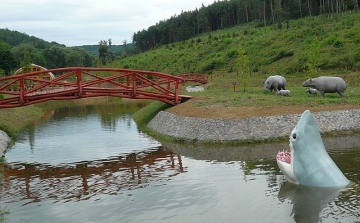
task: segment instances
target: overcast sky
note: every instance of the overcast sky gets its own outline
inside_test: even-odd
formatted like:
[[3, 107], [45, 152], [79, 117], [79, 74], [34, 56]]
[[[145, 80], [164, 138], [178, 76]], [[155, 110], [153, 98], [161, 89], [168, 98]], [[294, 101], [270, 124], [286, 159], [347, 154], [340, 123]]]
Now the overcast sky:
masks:
[[132, 42], [132, 37], [134, 33], [148, 28], [160, 21], [168, 19], [174, 15], [178, 15], [183, 11], [192, 11], [204, 4], [206, 6], [212, 4], [215, 0], [30, 0], [0, 0], [1, 9], [0, 18], [0, 28], [6, 28], [37, 37], [49, 42], [54, 41], [67, 46], [97, 45], [100, 40], [107, 40], [111, 37], [113, 45], [121, 45], [125, 39], [128, 43]]

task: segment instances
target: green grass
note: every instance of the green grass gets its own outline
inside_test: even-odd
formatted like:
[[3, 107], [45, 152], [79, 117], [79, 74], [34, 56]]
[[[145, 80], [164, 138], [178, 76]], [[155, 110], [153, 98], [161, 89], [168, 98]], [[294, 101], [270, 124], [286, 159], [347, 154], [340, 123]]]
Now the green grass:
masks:
[[[341, 105], [353, 105], [360, 106], [360, 87], [354, 79], [354, 74], [349, 74], [341, 75], [344, 79], [348, 81], [348, 87], [343, 98], [336, 93], [327, 93], [324, 98], [319, 95], [311, 95], [305, 91], [307, 89], [300, 84], [308, 78], [306, 77], [287, 77], [287, 87], [292, 93], [292, 97], [277, 96], [273, 93], [263, 90], [263, 77], [257, 76], [253, 76], [251, 80], [246, 87], [246, 91], [243, 91], [243, 86], [241, 81], [235, 73], [229, 73], [223, 76], [213, 77], [211, 82], [208, 83], [208, 87], [203, 92], [185, 92], [185, 86], [189, 86], [189, 82], [183, 85], [180, 94], [185, 95], [190, 95], [196, 97], [206, 98], [206, 100], [195, 100], [194, 106], [204, 107], [214, 105], [225, 107], [270, 106], [283, 106], [305, 106], [309, 107]], [[134, 114], [134, 119], [141, 130], [161, 141], [178, 142], [182, 142], [186, 141], [185, 139], [172, 137], [160, 134], [147, 127], [148, 122], [161, 110], [166, 110], [169, 106], [161, 102], [153, 102]], [[259, 143], [255, 140], [240, 140], [221, 143], [236, 145], [250, 143]], [[288, 136], [283, 138], [269, 139], [268, 142], [272, 142], [288, 140]], [[232, 83], [236, 81], [238, 84], [235, 92]], [[211, 142], [201, 142], [201, 144], [215, 144], [212, 140]], [[196, 140], [192, 143], [197, 143]], [[335, 134], [341, 134], [340, 132]]]
[[201, 35], [192, 39], [159, 47], [143, 53], [118, 60], [108, 66], [162, 72], [171, 74], [192, 73], [198, 73], [211, 74], [221, 72], [233, 72], [237, 70], [235, 60], [243, 49], [250, 60], [251, 70], [257, 75], [268, 75], [276, 73], [292, 76], [310, 75], [316, 69], [327, 74], [334, 74], [350, 72], [360, 69], [360, 13], [347, 13], [343, 15], [336, 15], [330, 18], [326, 16], [312, 17], [289, 21], [290, 28], [279, 29], [277, 25], [257, 28], [252, 24], [248, 24]]
[[170, 107], [170, 105], [157, 101], [155, 101], [144, 107], [138, 111], [133, 115], [133, 118], [137, 124], [141, 126], [145, 126], [147, 123], [151, 121], [151, 119], [155, 117], [157, 113]]
[[[282, 106], [290, 105], [305, 106], [334, 105], [334, 104], [338, 105], [347, 104], [360, 105], [360, 88], [358, 84], [354, 83], [354, 81], [349, 81], [347, 90], [345, 92], [345, 97], [341, 97], [336, 93], [327, 93], [323, 99], [318, 92], [318, 96], [312, 95], [305, 92], [306, 88], [301, 86], [301, 83], [307, 79], [307, 77], [287, 77], [287, 87], [291, 92], [292, 97], [275, 96], [274, 92], [272, 93], [263, 90], [263, 82], [265, 78], [261, 79], [258, 77], [253, 77], [246, 87], [244, 93], [244, 88], [242, 83], [238, 76], [234, 73], [230, 74], [227, 74], [223, 77], [219, 77], [213, 78], [208, 88], [202, 92], [182, 92], [182, 94], [187, 94], [196, 97], [206, 97], [206, 100], [197, 103], [196, 106], [207, 106], [217, 104], [227, 107], [256, 106], [269, 106], [284, 105]], [[353, 78], [353, 74], [349, 74], [347, 75], [341, 75], [345, 80]], [[234, 91], [233, 82], [237, 82], [236, 91]]]
[[[286, 105], [326, 106], [348, 104], [360, 104], [360, 49], [360, 13], [347, 13], [342, 15], [310, 17], [297, 20], [291, 20], [289, 29], [280, 29], [276, 26], [271, 26], [256, 28], [254, 23], [200, 35], [192, 39], [159, 47], [152, 50], [116, 61], [108, 66], [162, 72], [176, 75], [184, 73], [200, 73], [209, 75], [209, 81], [212, 74], [214, 79], [204, 92], [187, 92], [183, 90], [190, 84], [183, 85], [181, 94], [205, 97], [207, 100], [197, 103], [196, 106], [206, 106], [217, 104], [228, 107]], [[339, 76], [345, 79], [348, 86], [343, 99], [337, 94], [325, 94], [325, 98], [315, 97], [306, 93], [301, 83], [311, 77], [317, 77], [322, 75]], [[287, 80], [287, 87], [292, 93], [292, 97], [276, 97], [272, 94], [263, 92], [263, 82], [269, 75], [282, 74]], [[242, 77], [235, 74], [239, 71], [237, 62], [238, 56], [243, 51], [250, 61], [251, 74], [244, 93]], [[234, 93], [232, 82], [238, 82]], [[213, 74], [226, 74], [224, 78]]]
[[0, 130], [1, 130], [7, 133], [10, 137], [15, 138], [18, 131], [19, 131], [26, 126], [31, 123], [35, 120], [41, 118], [44, 114], [44, 110], [41, 108], [31, 105], [29, 106], [14, 108], [0, 109]]

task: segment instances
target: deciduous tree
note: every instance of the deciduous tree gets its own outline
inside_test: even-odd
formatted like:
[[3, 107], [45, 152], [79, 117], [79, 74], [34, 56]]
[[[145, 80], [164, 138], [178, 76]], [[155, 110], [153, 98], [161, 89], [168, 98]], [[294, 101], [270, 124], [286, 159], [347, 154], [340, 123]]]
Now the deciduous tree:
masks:
[[243, 87], [243, 91], [245, 92], [247, 87], [249, 83], [250, 77], [250, 60], [245, 51], [244, 50], [240, 50], [239, 55], [236, 60], [236, 64], [237, 72], [238, 75], [240, 80], [239, 83], [242, 83]]
[[98, 49], [99, 55], [99, 59], [102, 65], [105, 65], [107, 60], [106, 59], [107, 56], [109, 51], [108, 51], [109, 49], [107, 43], [107, 41], [106, 40], [102, 40], [99, 42]]
[[4, 50], [6, 51], [0, 51], [0, 70], [1, 68], [4, 72], [6, 76], [10, 75], [10, 71], [16, 68], [16, 61], [15, 59], [9, 50]]
[[31, 63], [30, 54], [28, 51], [25, 51], [23, 60], [21, 62], [21, 66], [23, 70], [22, 74], [23, 73], [27, 73], [31, 71], [30, 68]]

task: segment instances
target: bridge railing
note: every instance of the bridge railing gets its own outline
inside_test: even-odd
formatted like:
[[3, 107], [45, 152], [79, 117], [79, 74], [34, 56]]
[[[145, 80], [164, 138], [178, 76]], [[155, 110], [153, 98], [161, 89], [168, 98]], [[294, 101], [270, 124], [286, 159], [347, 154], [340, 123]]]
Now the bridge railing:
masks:
[[[204, 78], [198, 75], [186, 76], [176, 76], [158, 72], [122, 69], [118, 68], [97, 68], [75, 67], [61, 68], [34, 72], [0, 78], [0, 93], [4, 98], [0, 100], [0, 108], [18, 107], [51, 100], [63, 100], [103, 96], [110, 96], [126, 98], [159, 100], [172, 105], [178, 104], [185, 100], [189, 99], [189, 96], [180, 96], [178, 88], [180, 84], [188, 81], [196, 81], [204, 84]], [[51, 80], [38, 78], [41, 74], [51, 72], [56, 76]]]
[[182, 74], [178, 75], [178, 76], [183, 78], [185, 82], [195, 82], [203, 84], [206, 84], [208, 81], [208, 76], [203, 74], [193, 74], [189, 73], [191, 74]]

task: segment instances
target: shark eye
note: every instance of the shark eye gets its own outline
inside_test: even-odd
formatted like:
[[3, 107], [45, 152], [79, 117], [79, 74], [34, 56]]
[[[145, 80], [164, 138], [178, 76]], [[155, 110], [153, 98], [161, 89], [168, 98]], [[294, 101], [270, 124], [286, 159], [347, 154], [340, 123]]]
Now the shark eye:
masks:
[[296, 139], [297, 137], [296, 133], [295, 132], [292, 136], [293, 139]]

